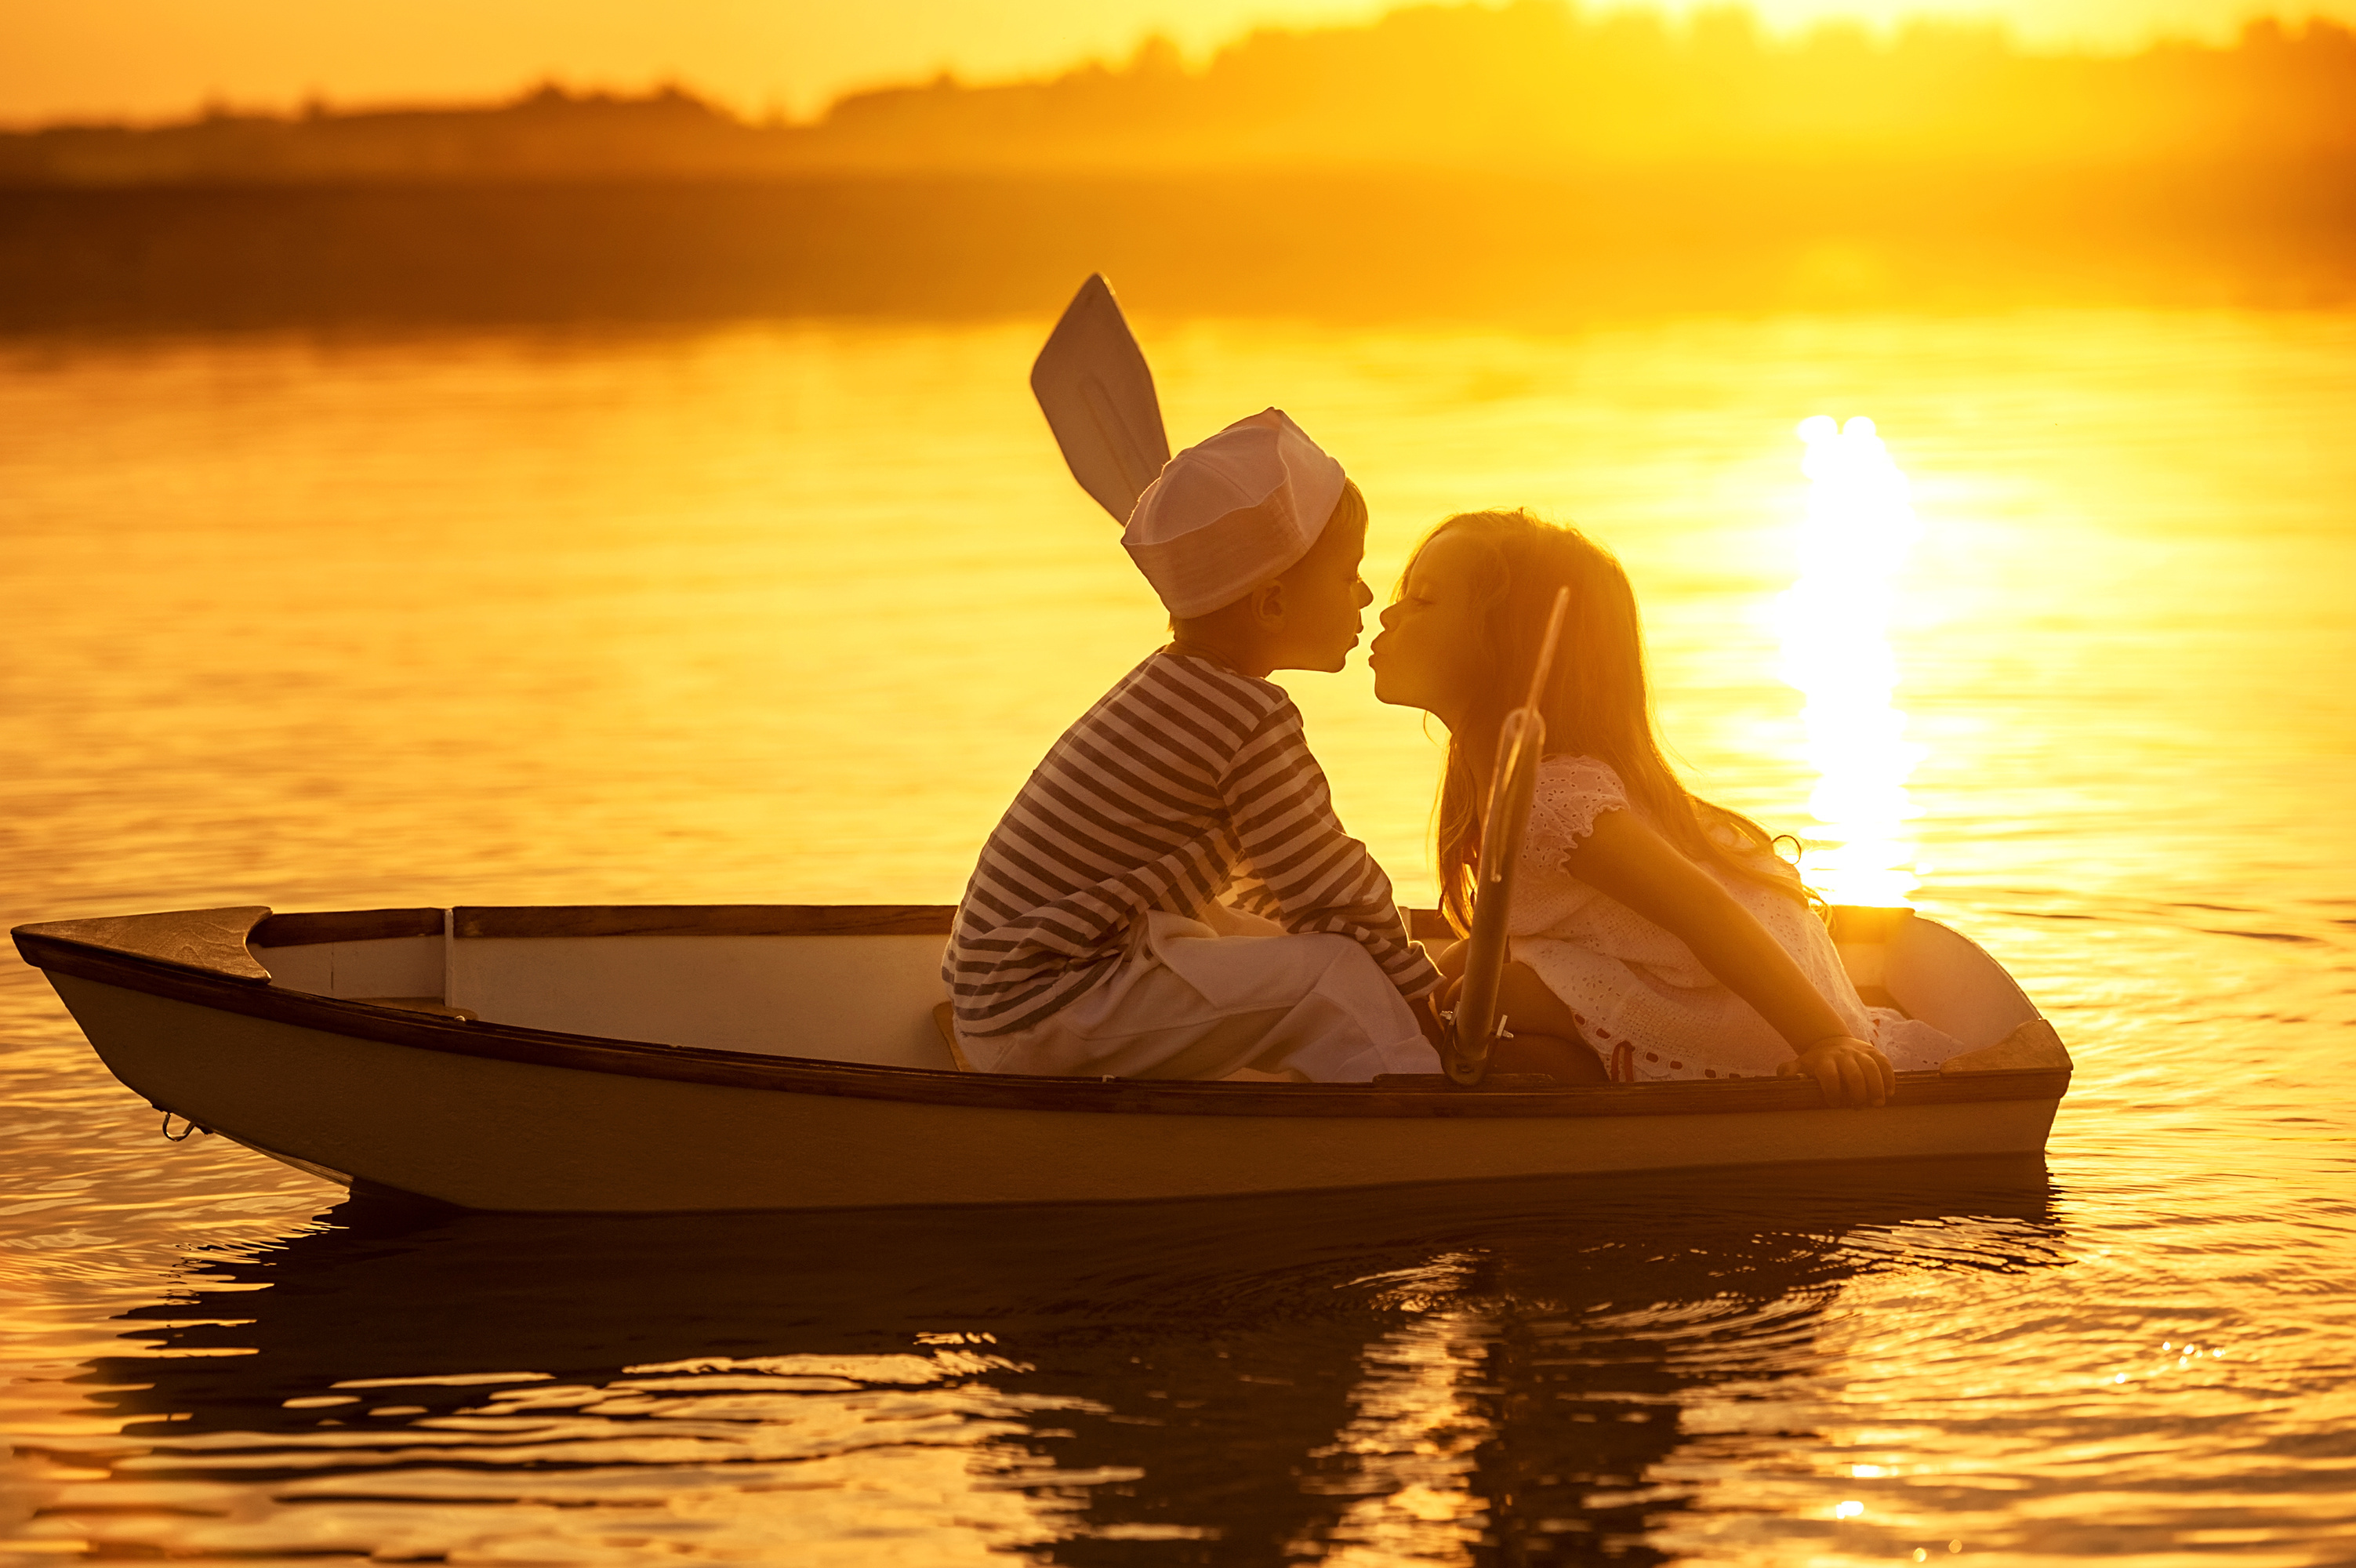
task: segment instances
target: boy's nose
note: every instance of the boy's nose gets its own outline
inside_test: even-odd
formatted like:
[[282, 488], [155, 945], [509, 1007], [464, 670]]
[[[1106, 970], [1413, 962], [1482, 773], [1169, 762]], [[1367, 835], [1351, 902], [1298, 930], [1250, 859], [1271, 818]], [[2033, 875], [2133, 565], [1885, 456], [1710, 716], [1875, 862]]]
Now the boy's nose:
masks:
[[1356, 583], [1355, 596], [1356, 606], [1361, 609], [1372, 604], [1374, 597], [1371, 588], [1361, 579]]

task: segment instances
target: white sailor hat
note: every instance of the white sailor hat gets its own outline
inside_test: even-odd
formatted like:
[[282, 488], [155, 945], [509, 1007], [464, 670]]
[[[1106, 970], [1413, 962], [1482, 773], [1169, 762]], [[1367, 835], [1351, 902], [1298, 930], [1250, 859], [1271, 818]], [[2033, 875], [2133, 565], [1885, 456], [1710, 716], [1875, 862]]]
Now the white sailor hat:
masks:
[[1235, 424], [1173, 456], [1138, 499], [1124, 531], [1122, 542], [1173, 618], [1194, 618], [1223, 607], [1297, 563], [1318, 540], [1343, 493], [1345, 471], [1279, 409], [1270, 408]]

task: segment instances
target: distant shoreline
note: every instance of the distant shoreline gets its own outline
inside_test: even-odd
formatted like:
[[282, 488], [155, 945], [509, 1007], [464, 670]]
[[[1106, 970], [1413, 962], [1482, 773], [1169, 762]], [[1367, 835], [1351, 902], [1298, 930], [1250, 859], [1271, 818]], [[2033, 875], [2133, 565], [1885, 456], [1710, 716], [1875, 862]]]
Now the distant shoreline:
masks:
[[2144, 166], [1629, 169], [1533, 177], [1400, 172], [1194, 176], [904, 176], [750, 181], [684, 180], [177, 186], [118, 188], [0, 188], [0, 332], [307, 325], [701, 320], [822, 315], [1047, 315], [1089, 270], [1108, 271], [1135, 310], [1258, 316], [1468, 318], [1543, 323], [1689, 310], [1943, 308], [2083, 304], [2334, 306], [2356, 302], [2356, 156]]

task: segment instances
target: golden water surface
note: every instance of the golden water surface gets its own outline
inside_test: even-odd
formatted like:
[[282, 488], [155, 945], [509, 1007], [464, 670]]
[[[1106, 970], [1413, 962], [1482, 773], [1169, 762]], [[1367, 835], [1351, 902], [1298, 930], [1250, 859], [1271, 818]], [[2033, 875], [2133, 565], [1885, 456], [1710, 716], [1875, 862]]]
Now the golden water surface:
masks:
[[[1589, 527], [1628, 562], [1645, 605], [1663, 724], [1700, 789], [1811, 842], [1807, 873], [1838, 898], [1918, 904], [1989, 946], [2059, 1026], [2079, 1065], [2043, 1166], [1958, 1174], [1803, 1173], [1010, 1217], [387, 1222], [330, 1209], [336, 1192], [211, 1139], [166, 1144], [28, 969], [0, 977], [0, 1559], [167, 1554], [194, 1561], [1344, 1563], [2065, 1561], [2327, 1563], [2356, 1557], [2356, 1275], [2350, 1098], [2356, 1086], [2356, 320], [2344, 316], [2099, 313], [1675, 321], [1552, 336], [1141, 322], [1176, 439], [1278, 403], [1344, 457], [1374, 506], [1369, 578], [1385, 589], [1416, 533], [1453, 508], [1526, 504]], [[1154, 604], [1057, 459], [1023, 381], [1044, 322], [960, 326], [785, 325], [671, 332], [16, 342], [0, 362], [0, 915], [19, 921], [243, 902], [292, 909], [463, 903], [953, 901], [981, 837], [1054, 735], [1158, 639]], [[1347, 672], [1290, 678], [1347, 822], [1419, 902], [1435, 743]]]

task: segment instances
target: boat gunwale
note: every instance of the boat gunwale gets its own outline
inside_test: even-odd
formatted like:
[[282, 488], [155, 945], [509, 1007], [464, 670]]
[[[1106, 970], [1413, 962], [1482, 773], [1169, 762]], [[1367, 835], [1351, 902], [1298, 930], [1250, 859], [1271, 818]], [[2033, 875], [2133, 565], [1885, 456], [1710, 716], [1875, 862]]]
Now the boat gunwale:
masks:
[[[40, 969], [220, 1011], [399, 1047], [576, 1070], [777, 1092], [941, 1104], [972, 1109], [1273, 1117], [1581, 1119], [1820, 1110], [1825, 1102], [1812, 1079], [1688, 1080], [1544, 1090], [1419, 1088], [1367, 1083], [1271, 1084], [986, 1074], [716, 1049], [584, 1036], [455, 1018], [258, 983], [245, 973], [142, 953], [90, 934], [93, 921], [20, 926], [12, 933], [24, 961]], [[1901, 1074], [1893, 1104], [1901, 1106], [2062, 1099], [2070, 1084], [2070, 1068]], [[280, 918], [258, 908], [178, 914], [252, 916], [251, 929]], [[838, 908], [907, 911], [936, 907], [853, 906]], [[316, 931], [331, 929], [324, 918], [299, 916]], [[359, 911], [356, 916], [410, 915], [416, 911]], [[113, 936], [135, 916], [111, 924]], [[313, 934], [313, 941], [356, 939]]]
[[[446, 934], [456, 940], [533, 940], [635, 936], [701, 936], [948, 935], [953, 930], [958, 907], [949, 905], [681, 905], [468, 906], [281, 913], [265, 911], [245, 938], [248, 945], [274, 948]], [[1912, 908], [1833, 906], [1825, 912], [1836, 942], [1887, 942], [1899, 924], [1917, 918]], [[1452, 940], [1460, 936], [1440, 909], [1402, 908], [1411, 936], [1420, 940]], [[47, 934], [89, 922], [59, 922], [28, 928]], [[166, 919], [160, 915], [117, 917], [107, 924]], [[177, 912], [196, 915], [244, 913], [241, 910]]]

